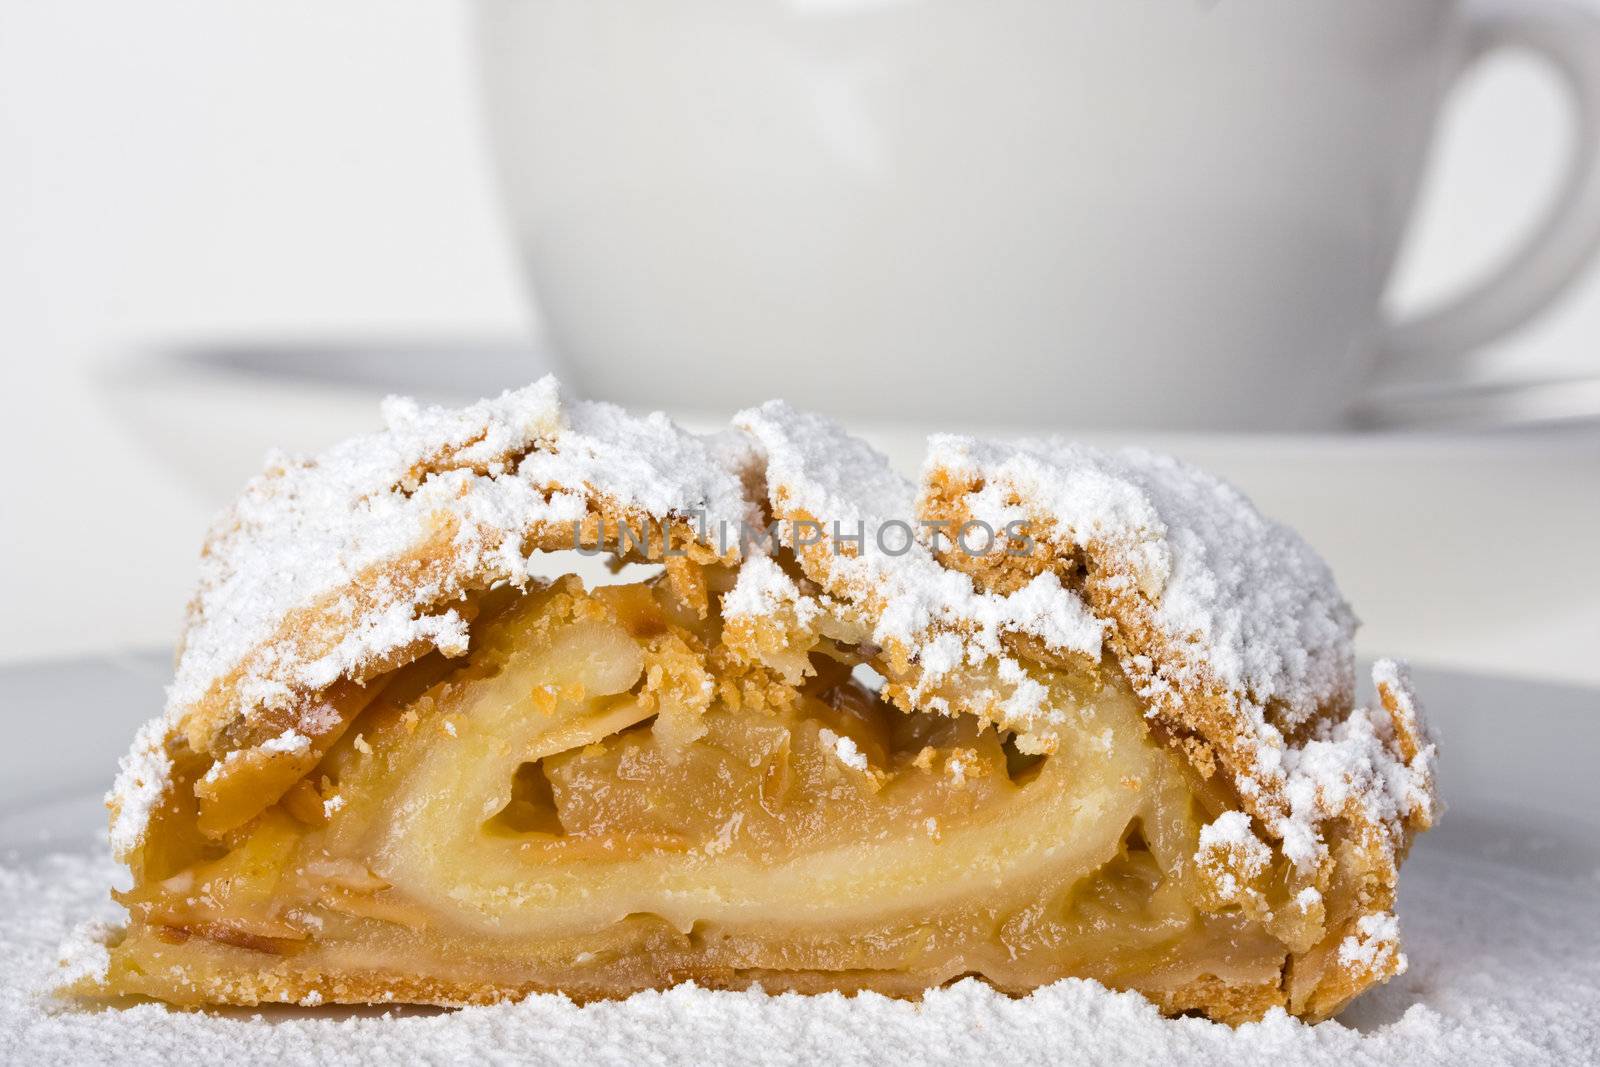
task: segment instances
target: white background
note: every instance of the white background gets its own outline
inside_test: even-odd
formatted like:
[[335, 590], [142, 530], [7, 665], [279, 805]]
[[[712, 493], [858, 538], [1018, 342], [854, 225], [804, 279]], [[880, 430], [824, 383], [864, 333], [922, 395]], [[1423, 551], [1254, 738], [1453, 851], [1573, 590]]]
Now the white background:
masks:
[[[153, 355], [196, 344], [421, 338], [477, 342], [520, 338], [532, 325], [501, 228], [474, 94], [469, 8], [441, 0], [0, 0], [0, 452], [8, 460], [0, 512], [0, 660], [166, 646], [174, 636], [206, 521], [256, 466], [264, 443], [309, 450], [355, 429], [349, 411], [366, 412], [366, 397], [259, 385], [237, 416], [238, 390], [140, 386]], [[1497, 58], [1467, 82], [1452, 109], [1396, 295], [1402, 308], [1426, 303], [1482, 269], [1527, 225], [1560, 173], [1568, 125], [1558, 88], [1532, 61]], [[1368, 635], [1453, 665], [1600, 681], [1600, 590], [1591, 561], [1537, 585], [1540, 598], [1567, 592], [1568, 600], [1431, 622], [1417, 605], [1428, 585], [1510, 581], [1504, 560], [1458, 558], [1455, 569], [1367, 589]], [[1487, 373], [1506, 377], [1579, 371], [1600, 366], [1600, 276], [1595, 272], [1543, 322], [1481, 357]], [[1451, 522], [1485, 525], [1461, 552], [1482, 553], [1498, 524], [1573, 523], [1552, 542], [1572, 555], [1593, 554], [1592, 504], [1600, 488], [1580, 461], [1545, 496], [1570, 496], [1578, 511], [1508, 517], [1492, 498], [1472, 503], [1472, 480], [1458, 469]], [[1329, 549], [1348, 589], [1376, 567], [1374, 541], [1349, 539], [1325, 507], [1286, 515]], [[204, 431], [206, 412], [257, 420], [227, 440]], [[1505, 447], [1538, 468], [1538, 448], [1520, 440]], [[1238, 475], [1294, 512], [1295, 497]], [[1537, 653], [1560, 640], [1589, 654]]]

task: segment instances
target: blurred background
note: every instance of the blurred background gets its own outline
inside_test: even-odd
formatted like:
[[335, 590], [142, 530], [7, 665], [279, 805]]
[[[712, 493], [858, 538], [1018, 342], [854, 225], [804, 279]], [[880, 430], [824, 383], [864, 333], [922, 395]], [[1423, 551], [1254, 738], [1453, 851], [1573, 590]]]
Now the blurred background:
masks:
[[[452, 0], [53, 0], [0, 0], [0, 448], [13, 459], [0, 508], [0, 661], [13, 662], [169, 648], [178, 628], [205, 526], [274, 446], [306, 452], [376, 424], [376, 398], [395, 390], [452, 402], [533, 379], [549, 366], [498, 202], [473, 61], [471, 9]], [[1424, 664], [1600, 684], [1600, 422], [1578, 416], [1512, 428], [1486, 423], [1306, 436], [1141, 435], [1236, 479], [1269, 514], [1296, 524], [1327, 556], [1365, 622], [1362, 651], [1405, 652]], [[1506, 54], [1476, 71], [1450, 104], [1395, 291], [1399, 309], [1422, 307], [1481, 275], [1539, 212], [1574, 148], [1568, 107], [1550, 72], [1531, 58]], [[1600, 273], [1593, 270], [1547, 316], [1474, 358], [1484, 381], [1592, 375], [1600, 353]], [[883, 419], [860, 426], [903, 463], [914, 464], [920, 430]], [[706, 424], [727, 412], [675, 412]]]

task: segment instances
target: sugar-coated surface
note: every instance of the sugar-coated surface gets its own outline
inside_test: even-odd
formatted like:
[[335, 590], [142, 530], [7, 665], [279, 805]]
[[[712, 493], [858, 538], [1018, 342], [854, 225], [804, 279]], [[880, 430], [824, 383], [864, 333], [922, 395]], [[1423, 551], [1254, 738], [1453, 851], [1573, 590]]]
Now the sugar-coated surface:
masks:
[[528, 570], [521, 545], [537, 523], [569, 523], [585, 515], [585, 493], [599, 493], [618, 505], [660, 518], [672, 516], [714, 527], [752, 518], [730, 462], [741, 443], [689, 434], [659, 413], [635, 418], [613, 405], [563, 401], [554, 377], [460, 409], [425, 407], [405, 398], [389, 398], [382, 407], [386, 430], [350, 439], [313, 458], [274, 456], [212, 530], [163, 722], [140, 733], [112, 792], [120, 805], [112, 838], [119, 852], [136, 844], [168, 773], [159, 738], [215, 683], [253, 655], [258, 657], [237, 688], [245, 713], [283, 701], [296, 689], [312, 691], [421, 638], [453, 653], [466, 650], [466, 622], [452, 609], [429, 615], [419, 608], [454, 591], [439, 587], [372, 590], [376, 608], [340, 604], [349, 621], [342, 640], [324, 655], [306, 660], [286, 641], [261, 654], [289, 615], [354, 582], [364, 570], [413, 550], [446, 515], [456, 522], [457, 575], [472, 575], [484, 583], [522, 580]]
[[[1332, 694], [1350, 691], [1355, 681], [1351, 638], [1357, 623], [1324, 562], [1291, 530], [1264, 517], [1231, 485], [1169, 457], [1135, 449], [1108, 451], [1056, 440], [1009, 443], [940, 434], [931, 438], [924, 472], [948, 472], [981, 478], [985, 486], [971, 501], [975, 518], [997, 532], [1040, 515], [1053, 519], [1056, 533], [1081, 548], [1102, 539], [1131, 561], [1144, 592], [1157, 604], [1157, 620], [1174, 642], [1194, 642], [1196, 665], [1260, 705], [1277, 705], [1290, 726], [1305, 720]], [[913, 521], [916, 486], [892, 470], [885, 457], [829, 420], [774, 401], [736, 417], [765, 449], [768, 485], [824, 523], [862, 524], [871, 544], [888, 523]], [[929, 553], [914, 546], [902, 556], [875, 552], [836, 564], [843, 580], [873, 584], [889, 594], [879, 632], [914, 644], [931, 623], [956, 618], [993, 619], [993, 628], [1034, 633], [1052, 646], [1099, 655], [1100, 628], [1074, 595], [1058, 588], [1030, 590], [1032, 610], [1005, 598], [978, 597], [965, 577], [941, 569]]]
[[166, 787], [173, 765], [162, 744], [168, 725], [165, 718], [159, 717], [147, 722], [138, 730], [128, 752], [119, 761], [119, 771], [106, 797], [107, 803], [116, 802], [117, 808], [109, 833], [113, 853], [120, 855], [135, 847]]
[[[1100, 658], [1104, 626], [1073, 591], [1063, 587], [1052, 573], [1007, 596], [979, 592], [968, 575], [942, 566], [919, 536], [914, 485], [893, 470], [882, 455], [832, 421], [774, 401], [736, 416], [736, 424], [753, 434], [763, 450], [769, 489], [783, 496], [786, 509], [803, 511], [824, 525], [829, 536], [860, 536], [867, 547], [857, 555], [834, 555], [829, 560], [831, 587], [871, 592], [883, 602], [873, 636], [881, 643], [892, 639], [914, 648], [929, 686], [964, 662], [982, 655], [1005, 659], [1000, 637], [1010, 632], [1036, 636], [1050, 648]], [[1017, 719], [1044, 712], [1042, 688], [1018, 685]], [[947, 633], [930, 636], [938, 627], [962, 627], [962, 636]]]
[[1157, 604], [1157, 620], [1174, 640], [1196, 639], [1196, 665], [1260, 705], [1278, 704], [1290, 726], [1309, 718], [1329, 694], [1349, 690], [1355, 678], [1351, 640], [1357, 622], [1320, 557], [1292, 530], [1262, 516], [1237, 488], [1171, 457], [1135, 448], [1111, 451], [1059, 440], [1006, 443], [943, 435], [931, 439], [926, 469], [975, 474], [985, 480], [984, 492], [998, 499], [1012, 489], [1034, 514], [1046, 514], [1081, 549], [1097, 538], [1107, 538], [1133, 560], [1142, 585]]
[[768, 556], [752, 556], [741, 563], [734, 587], [721, 598], [721, 610], [725, 618], [770, 616], [787, 609], [795, 612], [798, 622], [807, 624], [819, 610], [814, 600], [804, 597], [795, 582]]
[[[168, 702], [178, 708], [201, 698], [209, 685], [271, 636], [288, 613], [346, 585], [366, 567], [397, 556], [421, 541], [440, 513], [463, 520], [456, 550], [465, 557], [481, 557], [501, 575], [525, 570], [520, 543], [534, 522], [567, 522], [583, 516], [582, 493], [588, 488], [655, 516], [704, 514], [708, 521], [736, 522], [748, 516], [740, 487], [706, 443], [658, 414], [635, 418], [608, 404], [563, 403], [553, 377], [462, 409], [425, 408], [408, 399], [390, 398], [382, 407], [387, 430], [351, 439], [311, 459], [276, 457], [219, 522], [201, 566], [200, 591]], [[270, 704], [291, 680], [313, 688], [329, 684], [353, 666], [426, 635], [442, 624], [417, 618], [413, 596], [396, 600], [392, 614], [353, 618], [350, 645], [317, 662], [271, 666], [242, 689], [246, 698]]]
[[103, 888], [116, 870], [105, 856], [57, 855], [25, 865], [0, 861], [0, 1056], [6, 1062], [141, 1065], [269, 1063], [323, 1067], [388, 1063], [773, 1064], [1072, 1063], [1179, 1064], [1280, 1067], [1288, 1064], [1373, 1065], [1587, 1064], [1600, 1042], [1600, 903], [1595, 880], [1555, 880], [1487, 862], [1423, 852], [1409, 865], [1401, 906], [1412, 967], [1407, 974], [1366, 995], [1338, 1021], [1310, 1027], [1280, 1013], [1236, 1030], [1200, 1019], [1165, 1020], [1142, 998], [1068, 980], [1021, 999], [1002, 998], [974, 981], [930, 992], [922, 1005], [869, 996], [773, 997], [682, 988], [581, 1008], [555, 996], [457, 1012], [277, 1010], [261, 1015], [175, 1012], [157, 1005], [89, 1012], [50, 1001], [41, 989], [58, 978], [62, 946], [84, 915], [112, 916]]
[[[1377, 825], [1396, 827], [1407, 815], [1432, 808], [1432, 747], [1412, 763], [1401, 761], [1388, 743], [1393, 727], [1382, 708], [1353, 710], [1345, 720], [1323, 723], [1303, 745], [1289, 745], [1283, 732], [1351, 699], [1355, 693], [1353, 638], [1356, 621], [1322, 559], [1293, 531], [1262, 516], [1237, 489], [1175, 459], [1139, 450], [1110, 452], [1059, 441], [1009, 443], [943, 435], [931, 438], [923, 478], [951, 475], [980, 486], [968, 499], [973, 517], [998, 533], [1014, 521], [1069, 543], [1082, 550], [1101, 544], [1127, 561], [1176, 662], [1158, 683], [1186, 690], [1213, 678], [1229, 695], [1237, 729], [1253, 754], [1253, 765], [1236, 780], [1241, 791], [1274, 793], [1269, 828], [1298, 867], [1314, 867], [1327, 853], [1319, 824], [1355, 806]], [[1032, 634], [1049, 647], [1099, 657], [1105, 621], [1095, 618], [1078, 595], [1047, 572], [1009, 596], [978, 592], [968, 575], [943, 567], [926, 545], [914, 542], [904, 554], [873, 552], [827, 559], [827, 586], [841, 596], [882, 598], [874, 639], [914, 648], [925, 688], [965, 663], [995, 658], [1002, 680], [1021, 674], [1000, 640], [1007, 633]], [[864, 532], [870, 544], [893, 522], [913, 519], [916, 489], [876, 451], [829, 420], [773, 401], [735, 417], [762, 447], [769, 493], [781, 508]], [[1043, 688], [1022, 680], [1004, 706], [1011, 729], [1049, 713]], [[1403, 690], [1404, 668], [1384, 660], [1379, 679]]]

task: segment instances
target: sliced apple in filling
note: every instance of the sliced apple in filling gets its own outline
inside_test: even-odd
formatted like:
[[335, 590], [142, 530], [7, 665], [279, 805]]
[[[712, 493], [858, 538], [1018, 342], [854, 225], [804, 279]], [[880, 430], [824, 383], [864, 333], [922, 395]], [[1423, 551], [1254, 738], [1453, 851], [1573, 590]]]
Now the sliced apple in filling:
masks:
[[176, 751], [173, 787], [139, 851], [134, 888], [118, 895], [132, 916], [100, 992], [160, 998], [173, 1003], [401, 1000], [459, 1004], [554, 989], [585, 1000], [691, 980], [708, 986], [807, 991], [870, 989], [903, 996], [970, 974], [1017, 994], [1069, 975], [1142, 991], [1167, 1009], [1246, 1019], [1287, 1000], [1289, 962], [1318, 945], [1335, 917], [1303, 907], [1307, 883], [1280, 859], [1241, 856], [1222, 876], [1196, 862], [1202, 829], [1240, 805], [1215, 776], [1207, 782], [1153, 729], [1115, 662], [1027, 667], [1058, 713], [1045, 731], [1019, 740], [972, 716], [900, 711], [862, 680], [874, 651], [840, 628], [766, 655], [726, 636], [713, 597], [685, 595], [684, 571], [714, 591], [733, 584], [728, 568], [678, 565], [674, 576], [586, 591], [576, 579], [485, 595], [476, 604], [468, 654], [451, 660], [434, 651], [381, 677], [324, 694], [326, 728], [316, 738], [291, 730], [219, 762]]

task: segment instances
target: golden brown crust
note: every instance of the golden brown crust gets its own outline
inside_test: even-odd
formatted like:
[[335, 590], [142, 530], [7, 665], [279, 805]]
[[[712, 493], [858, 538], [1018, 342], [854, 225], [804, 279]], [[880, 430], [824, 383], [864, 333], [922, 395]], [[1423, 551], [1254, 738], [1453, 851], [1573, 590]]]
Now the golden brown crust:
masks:
[[[192, 1000], [175, 1000], [182, 1006], [229, 1005], [249, 1008], [274, 1004], [310, 1006], [329, 1005], [403, 1004], [447, 1008], [495, 1005], [543, 994], [561, 995], [579, 1004], [619, 998], [641, 990], [609, 987], [591, 990], [543, 982], [500, 983], [450, 980], [395, 972], [322, 972], [284, 964], [252, 970], [243, 968], [228, 977], [192, 987]], [[755, 988], [774, 994], [789, 992], [808, 994], [873, 992], [917, 1001], [929, 986], [921, 983], [913, 989], [870, 972], [742, 971], [731, 969], [685, 968], [660, 985], [661, 989], [688, 982], [705, 989], [739, 991]], [[1198, 1014], [1231, 1025], [1257, 1021], [1270, 1009], [1287, 1005], [1281, 984], [1273, 980], [1251, 985], [1230, 984], [1207, 974], [1177, 988], [1141, 991], [1166, 1015]], [[1313, 1022], [1333, 1013], [1306, 1013]], [[80, 993], [95, 996], [91, 987]]]
[[[981, 554], [933, 543], [924, 563], [940, 576], [966, 575], [973, 604], [1009, 603], [1041, 590], [1084, 615], [1095, 641], [1061, 641], [1049, 630], [986, 623], [977, 612], [936, 614], [912, 631], [886, 628], [883, 621], [902, 607], [889, 573], [844, 566], [863, 550], [830, 537], [792, 547], [800, 583], [766, 610], [725, 616], [715, 696], [732, 707], [777, 702], [808, 670], [807, 656], [824, 640], [856, 648], [888, 678], [883, 695], [904, 709], [970, 714], [1014, 732], [1028, 754], [1039, 709], [1023, 707], [1031, 672], [1091, 673], [1112, 662], [1143, 700], [1154, 735], [1178, 753], [1224, 809], [1249, 818], [1209, 828], [1194, 859], [1219, 911], [1236, 908], [1292, 947], [1278, 979], [1233, 981], [1207, 976], [1147, 991], [1167, 1013], [1195, 1011], [1235, 1023], [1277, 1006], [1319, 1019], [1404, 966], [1391, 919], [1399, 867], [1414, 835], [1433, 821], [1432, 750], [1401, 669], [1380, 666], [1377, 709], [1359, 709], [1334, 668], [1294, 690], [1259, 692], [1213, 669], [1213, 649], [1204, 633], [1177, 633], [1161, 615], [1164, 587], [1151, 567], [1149, 530], [1067, 531], [1048, 500], [1013, 491], [1003, 504], [1029, 516], [1025, 552], [1004, 538]], [[509, 436], [505, 447], [484, 454], [482, 436], [452, 428], [453, 443], [427, 444], [404, 462], [400, 482], [381, 490], [411, 523], [387, 551], [352, 553], [362, 563], [267, 617], [271, 624], [233, 656], [216, 653], [217, 595], [245, 569], [262, 565], [240, 549], [284, 513], [226, 520], [206, 550], [221, 560], [194, 607], [186, 659], [205, 645], [213, 675], [192, 668], [166, 719], [111, 800], [119, 852], [138, 868], [150, 813], [181, 801], [202, 833], [216, 840], [248, 824], [313, 770], [371, 698], [370, 682], [436, 651], [450, 657], [466, 652], [467, 625], [491, 589], [526, 583], [525, 559], [533, 551], [613, 549], [616, 530], [653, 531], [623, 557], [664, 563], [683, 610], [705, 619], [714, 595], [695, 564], [731, 563], [740, 551], [693, 520], [689, 493], [681, 506], [649, 508], [585, 479], [532, 476], [507, 488], [508, 472], [532, 458], [562, 455], [562, 432], [536, 419], [538, 432]], [[491, 1002], [549, 990], [547, 985], [325, 970], [284, 957], [263, 957], [260, 964], [196, 986], [195, 1003], [398, 1001], [450, 1005]], [[838, 521], [793, 481], [748, 465], [718, 473], [739, 500], [726, 514], [763, 510], [778, 520], [825, 529]], [[933, 465], [911, 517], [955, 529], [981, 519], [976, 500], [992, 487], [982, 472]], [[720, 988], [880, 989], [898, 996], [915, 993], [891, 976], [712, 971], [668, 975]], [[1265, 906], [1268, 870], [1257, 849], [1292, 866], [1300, 915], [1274, 914]], [[684, 668], [680, 704], [713, 699], [704, 675]], [[944, 636], [956, 638], [958, 669], [931, 667], [930, 648]], [[195, 796], [174, 798], [173, 762], [207, 767], [185, 776]], [[1383, 764], [1366, 778], [1339, 770], [1349, 754]], [[286, 467], [252, 490], [271, 498]], [[675, 668], [663, 651], [650, 667], [665, 678]], [[1343, 650], [1317, 649], [1310, 657], [1336, 664]], [[533, 501], [512, 515], [504, 505], [513, 495]], [[363, 500], [317, 504], [360, 510]], [[595, 997], [633, 991], [596, 988]]]

